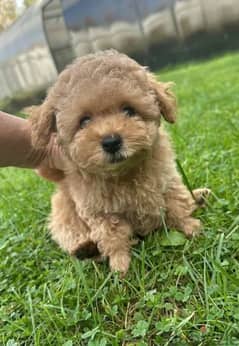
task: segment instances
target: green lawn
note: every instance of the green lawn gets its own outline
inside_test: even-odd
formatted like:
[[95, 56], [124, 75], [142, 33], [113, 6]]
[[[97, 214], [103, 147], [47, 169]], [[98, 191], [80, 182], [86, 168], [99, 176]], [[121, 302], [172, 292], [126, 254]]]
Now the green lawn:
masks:
[[134, 248], [132, 263], [127, 277], [122, 280], [115, 274], [110, 273], [108, 265], [77, 261], [64, 254], [51, 240], [45, 225], [50, 208], [50, 196], [54, 187], [28, 171], [11, 169], [0, 169], [0, 345], [66, 345], [93, 345], [97, 346], [114, 345], [210, 345], [239, 345], [239, 66], [239, 53], [206, 62], [177, 67], [160, 73], [161, 79], [175, 81], [180, 110], [177, 124], [169, 127], [180, 162], [192, 187], [208, 186], [213, 192], [209, 207], [198, 214], [205, 226], [202, 236], [194, 240], [180, 241], [180, 245], [167, 246], [167, 235], [153, 234]]

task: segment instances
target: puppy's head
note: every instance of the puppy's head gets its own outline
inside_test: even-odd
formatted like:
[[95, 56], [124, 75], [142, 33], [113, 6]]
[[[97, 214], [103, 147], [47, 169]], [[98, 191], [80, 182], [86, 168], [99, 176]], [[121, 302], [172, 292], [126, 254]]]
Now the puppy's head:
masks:
[[169, 89], [170, 83], [160, 83], [143, 67], [125, 55], [111, 50], [80, 58], [62, 72], [57, 81], [50, 91], [45, 101], [31, 118], [32, 128], [32, 142], [35, 147], [44, 147], [48, 142], [53, 131], [57, 132], [58, 139], [75, 168], [98, 174], [117, 174], [130, 168], [140, 163], [152, 149], [157, 139], [161, 116], [171, 123], [175, 122], [175, 100]]

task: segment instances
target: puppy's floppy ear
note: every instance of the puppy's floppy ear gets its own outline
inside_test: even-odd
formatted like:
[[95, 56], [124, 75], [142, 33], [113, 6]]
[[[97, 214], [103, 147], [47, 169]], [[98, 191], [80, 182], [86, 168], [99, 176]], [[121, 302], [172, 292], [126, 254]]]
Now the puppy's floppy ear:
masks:
[[149, 73], [148, 75], [151, 86], [156, 95], [157, 101], [159, 106], [160, 112], [166, 121], [173, 123], [176, 121], [176, 99], [172, 91], [171, 90], [172, 85], [173, 87], [173, 83], [169, 82], [168, 83], [158, 82], [155, 77], [151, 74]]
[[31, 114], [29, 119], [31, 126], [31, 135], [32, 145], [37, 149], [41, 149], [45, 148], [48, 143], [50, 139], [51, 134], [56, 131], [56, 126], [55, 109], [49, 104], [47, 100], [40, 106], [34, 106], [30, 112]]

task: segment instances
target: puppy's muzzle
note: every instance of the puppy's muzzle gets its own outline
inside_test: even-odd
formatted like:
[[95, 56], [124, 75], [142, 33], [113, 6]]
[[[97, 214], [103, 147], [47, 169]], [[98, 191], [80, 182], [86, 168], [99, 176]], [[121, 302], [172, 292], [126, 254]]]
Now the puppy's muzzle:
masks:
[[116, 134], [112, 134], [104, 137], [101, 142], [102, 147], [105, 152], [111, 154], [115, 154], [120, 151], [120, 150], [122, 146], [122, 139], [120, 135]]

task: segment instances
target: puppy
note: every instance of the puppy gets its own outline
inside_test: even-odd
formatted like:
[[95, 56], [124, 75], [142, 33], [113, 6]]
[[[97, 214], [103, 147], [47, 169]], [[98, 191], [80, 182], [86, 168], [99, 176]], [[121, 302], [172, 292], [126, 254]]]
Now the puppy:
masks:
[[161, 123], [162, 117], [170, 123], [175, 123], [175, 99], [170, 90], [170, 83], [159, 83], [146, 69], [124, 54], [109, 50], [79, 58], [62, 72], [43, 103], [30, 118], [32, 133], [32, 143], [35, 148], [44, 148], [48, 143], [52, 132], [56, 132], [58, 142], [67, 157], [68, 163], [64, 178], [58, 184], [58, 189], [52, 200], [52, 209], [49, 226], [53, 239], [67, 252], [80, 258], [100, 256], [109, 258], [110, 269], [126, 274], [130, 263], [130, 249], [134, 235], [144, 236], [166, 224], [168, 228], [176, 228], [189, 237], [198, 234], [201, 227], [200, 221], [192, 217], [192, 213], [196, 210], [209, 190], [199, 189], [193, 191], [194, 198], [184, 185], [175, 165], [175, 157], [168, 137]]

